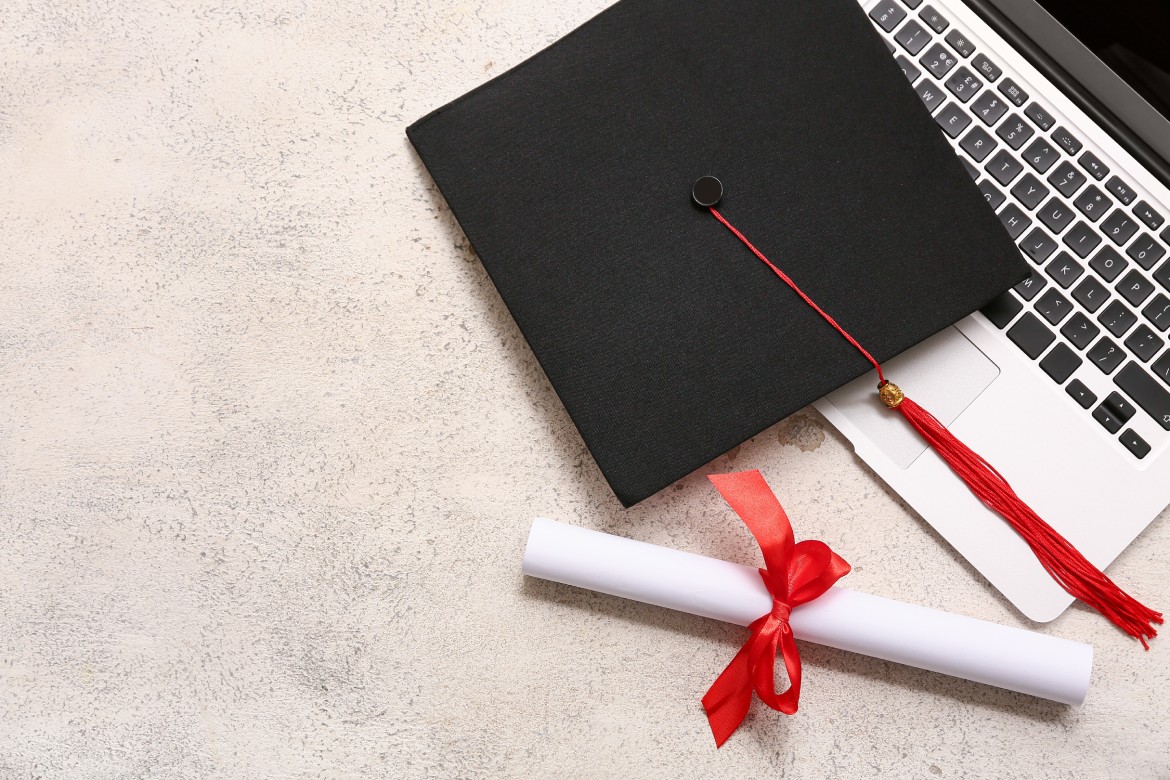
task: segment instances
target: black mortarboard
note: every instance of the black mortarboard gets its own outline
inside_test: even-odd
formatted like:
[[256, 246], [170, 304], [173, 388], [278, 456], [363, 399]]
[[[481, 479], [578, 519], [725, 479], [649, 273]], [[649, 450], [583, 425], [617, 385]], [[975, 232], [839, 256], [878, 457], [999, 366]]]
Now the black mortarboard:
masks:
[[855, 0], [743, 0], [731, 1], [623, 0], [524, 63], [414, 123], [407, 132], [622, 504], [634, 504], [872, 367], [692, 200], [692, 187], [702, 175], [716, 175], [727, 189], [719, 208], [878, 358], [884, 361], [976, 310], [1029, 273], [1020, 255]]

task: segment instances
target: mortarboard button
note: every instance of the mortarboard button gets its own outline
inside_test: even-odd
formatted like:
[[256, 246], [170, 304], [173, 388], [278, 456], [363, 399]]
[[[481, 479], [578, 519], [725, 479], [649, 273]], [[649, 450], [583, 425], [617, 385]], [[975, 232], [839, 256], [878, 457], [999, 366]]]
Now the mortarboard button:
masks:
[[695, 202], [700, 206], [705, 208], [713, 206], [719, 202], [723, 193], [723, 188], [719, 179], [713, 176], [703, 176], [696, 181], [693, 187], [692, 196]]

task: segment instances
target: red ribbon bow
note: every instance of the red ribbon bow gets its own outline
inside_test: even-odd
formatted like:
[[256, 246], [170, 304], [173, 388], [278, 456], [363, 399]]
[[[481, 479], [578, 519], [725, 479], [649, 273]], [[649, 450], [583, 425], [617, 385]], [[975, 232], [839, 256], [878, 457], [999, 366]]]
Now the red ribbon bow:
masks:
[[[839, 579], [850, 571], [850, 566], [823, 542], [809, 539], [795, 544], [792, 528], [785, 512], [758, 470], [707, 477], [748, 527], [761, 547], [766, 566], [758, 571], [773, 600], [773, 609], [749, 625], [750, 638], [702, 699], [717, 746], [721, 746], [739, 726], [749, 710], [753, 689], [762, 701], [771, 708], [790, 715], [797, 711], [801, 682], [801, 661], [789, 622], [791, 610], [822, 595]], [[774, 668], [778, 648], [782, 655], [791, 684], [782, 694], [775, 691]]]

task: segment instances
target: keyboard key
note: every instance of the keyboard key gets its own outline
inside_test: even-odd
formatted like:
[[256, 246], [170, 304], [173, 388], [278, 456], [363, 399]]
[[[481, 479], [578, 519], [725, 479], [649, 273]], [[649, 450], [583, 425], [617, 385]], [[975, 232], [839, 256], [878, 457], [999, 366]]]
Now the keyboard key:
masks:
[[1136, 407], [1123, 396], [1119, 393], [1111, 392], [1102, 403], [1106, 407], [1119, 419], [1123, 422], [1127, 422], [1132, 418], [1136, 411]]
[[1020, 297], [1027, 301], [1033, 300], [1038, 293], [1048, 284], [1045, 278], [1033, 270], [1028, 278], [1019, 283], [1013, 288]]
[[1056, 382], [1062, 384], [1071, 376], [1082, 363], [1082, 358], [1066, 345], [1058, 342], [1040, 363], [1040, 367]]
[[1170, 244], [1170, 227], [1166, 228], [1160, 235], [1161, 240], [1166, 244]]
[[1066, 386], [1066, 391], [1083, 409], [1088, 409], [1097, 399], [1096, 395], [1091, 392], [1088, 387], [1078, 380], [1074, 380]]
[[1054, 233], [1058, 236], [1073, 220], [1076, 214], [1059, 198], [1053, 197], [1043, 206], [1037, 214], [1038, 218]]
[[1061, 252], [1045, 269], [1047, 275], [1054, 279], [1062, 288], [1066, 289], [1083, 274], [1084, 270], [1082, 266], [1073, 259], [1065, 252]]
[[1135, 221], [1126, 212], [1119, 208], [1112, 212], [1101, 225], [1102, 232], [1117, 246], [1123, 246], [1137, 231], [1138, 227]]
[[980, 309], [981, 313], [998, 328], [1002, 329], [1020, 312], [1023, 306], [1011, 293], [1004, 293], [993, 300]]
[[963, 138], [959, 146], [978, 162], [982, 162], [994, 149], [998, 144], [982, 127], [976, 126]]
[[944, 98], [943, 91], [929, 79], [922, 79], [915, 88], [917, 93], [927, 107], [932, 114], [941, 103]]
[[988, 179], [983, 179], [978, 185], [980, 190], [983, 194], [986, 201], [990, 204], [993, 209], [997, 210], [1006, 198], [1004, 194]]
[[1105, 176], [1109, 174], [1110, 170], [1099, 158], [1090, 151], [1085, 151], [1078, 160], [1080, 164], [1095, 180], [1099, 181], [1103, 180]]
[[963, 104], [968, 102], [983, 88], [983, 82], [965, 67], [959, 67], [944, 84]]
[[1167, 252], [1157, 241], [1147, 234], [1143, 234], [1128, 247], [1127, 254], [1144, 269], [1149, 270]]
[[956, 138], [972, 121], [968, 114], [953, 103], [949, 103], [935, 115], [936, 121], [949, 137]]
[[946, 35], [945, 40], [962, 58], [966, 58], [974, 53], [975, 47], [967, 37], [960, 30], [956, 29]]
[[1051, 134], [1054, 141], [1069, 154], [1074, 156], [1079, 153], [1083, 145], [1064, 127], [1059, 127]]
[[1037, 264], [1041, 264], [1055, 251], [1058, 246], [1057, 242], [1046, 234], [1041, 229], [1036, 228], [1021, 242], [1020, 247], [1024, 253], [1028, 256]]
[[[1049, 189], [1030, 173], [1023, 177], [1011, 190], [1012, 194], [1029, 210], [1034, 210], [1049, 193]], [[991, 165], [995, 165], [998, 154], [993, 160]]]
[[1079, 302], [1089, 312], [1094, 313], [1109, 299], [1109, 290], [1094, 276], [1090, 275], [1084, 278], [1073, 292], [1073, 298]]
[[1033, 120], [1042, 131], [1048, 131], [1053, 125], [1055, 121], [1051, 114], [1044, 109], [1037, 103], [1034, 102], [1025, 109], [1025, 115], [1029, 118]]
[[1133, 209], [1135, 215], [1152, 230], [1157, 230], [1165, 221], [1161, 214], [1156, 211], [1145, 201], [1141, 201]]
[[1115, 383], [1164, 429], [1170, 431], [1170, 393], [1162, 386], [1136, 362], [1130, 361], [1118, 374]]
[[1023, 213], [1015, 204], [1010, 203], [1000, 211], [998, 215], [1013, 240], [1017, 239], [1030, 225], [1032, 220]]
[[[1007, 185], [1023, 171], [1023, 166], [1011, 155], [1001, 149], [986, 167], [987, 172], [991, 175], [1002, 185]], [[976, 128], [979, 132], [983, 132], [981, 128]]]
[[1050, 323], [1054, 325], [1059, 324], [1072, 310], [1071, 302], [1055, 288], [1049, 288], [1034, 305], [1035, 309]]
[[1018, 150], [1035, 132], [1031, 126], [1017, 114], [1012, 114], [997, 130], [997, 134], [1013, 149]]
[[999, 84], [998, 90], [1017, 107], [1021, 107], [1028, 100], [1028, 96], [1012, 79], [1008, 78]]
[[885, 2], [880, 3], [871, 10], [869, 14], [870, 18], [880, 26], [887, 33], [893, 30], [906, 16], [906, 11], [896, 4], [888, 0]]
[[984, 54], [979, 54], [972, 62], [973, 67], [984, 77], [990, 82], [995, 82], [1002, 74], [1002, 70], [988, 59]]
[[1048, 178], [1049, 182], [1066, 197], [1072, 197], [1087, 181], [1087, 176], [1077, 169], [1070, 162], [1065, 161], [1058, 166]]
[[905, 5], [911, 9], [917, 9], [920, 4], [921, 4], [922, 0], [901, 0]]
[[1131, 204], [1137, 195], [1131, 187], [1115, 175], [1106, 183], [1106, 189], [1126, 205]]
[[1061, 334], [1078, 349], [1084, 351], [1100, 333], [1100, 328], [1082, 313], [1076, 312], [1065, 324], [1061, 330]]
[[1117, 433], [1122, 427], [1125, 421], [1116, 416], [1110, 407], [1103, 402], [1092, 413], [1093, 418], [1099, 422], [1110, 433]]
[[1146, 307], [1142, 313], [1159, 331], [1166, 332], [1170, 325], [1170, 299], [1164, 295], [1159, 293]]
[[1167, 386], [1170, 386], [1170, 349], [1168, 349], [1153, 363], [1151, 367], [1155, 375], [1159, 377]]
[[1101, 243], [1102, 239], [1096, 231], [1083, 221], [1079, 221], [1063, 236], [1062, 241], [1074, 251], [1080, 258], [1086, 258]]
[[932, 6], [927, 5], [920, 11], [919, 15], [927, 25], [937, 33], [941, 33], [945, 31], [950, 24], [948, 20], [940, 14], [932, 7]]
[[1052, 342], [1055, 338], [1054, 334], [1032, 313], [1026, 311], [1008, 331], [1008, 336], [1030, 359], [1036, 359]]
[[986, 126], [994, 126], [1007, 111], [1007, 104], [995, 93], [990, 90], [986, 90], [972, 103], [971, 110]]
[[970, 161], [965, 157], [960, 156], [959, 159], [968, 174], [973, 181], [978, 180], [981, 175], [981, 171]]
[[882, 41], [888, 50], [890, 54], [896, 54], [896, 48], [891, 42], [884, 38], [882, 38]]
[[[1132, 244], [1128, 252], [1133, 253], [1139, 251], [1144, 251], [1148, 254], [1143, 258], [1134, 257], [1147, 270], [1162, 257], [1166, 254], [1166, 248], [1151, 239], [1147, 242], [1140, 238]], [[1154, 274], [1156, 278], [1168, 271], [1165, 265], [1159, 271]], [[1144, 249], [1138, 250], [1139, 245]], [[1163, 239], [1167, 235], [1164, 232]]]
[[1156, 355], [1159, 350], [1165, 343], [1164, 339], [1144, 324], [1136, 328], [1125, 341], [1125, 347], [1143, 362], [1147, 362]]
[[910, 19], [898, 32], [895, 36], [895, 40], [907, 51], [912, 55], [916, 55], [930, 42], [931, 36], [917, 21]]
[[1121, 434], [1120, 439], [1122, 443], [1134, 456], [1140, 460], [1144, 458], [1150, 451], [1150, 445], [1131, 429], [1128, 429]]
[[1139, 273], [1131, 270], [1118, 284], [1116, 288], [1120, 295], [1132, 305], [1136, 306], [1141, 304], [1154, 290], [1154, 285]]
[[936, 43], [919, 61], [938, 79], [944, 78], [957, 62], [956, 56], [940, 44]]
[[1036, 138], [1024, 153], [1025, 160], [1039, 173], [1046, 173], [1059, 158], [1059, 153], [1054, 145], [1043, 138]]
[[1137, 315], [1119, 301], [1113, 300], [1096, 318], [1115, 336], [1120, 336], [1127, 332], [1137, 321]]
[[1102, 337], [1087, 353], [1088, 360], [1105, 374], [1112, 374], [1124, 359], [1125, 355], [1121, 348], [1107, 337]]
[[908, 59], [905, 56], [897, 55], [896, 60], [909, 82], [913, 84], [921, 75], [921, 71]]
[[1090, 267], [1107, 281], [1112, 282], [1128, 266], [1128, 262], [1112, 247], [1104, 246], [1090, 262]]
[[1170, 290], [1170, 261], [1162, 264], [1153, 274], [1155, 280], [1159, 282], [1162, 286], [1168, 290]]
[[1112, 201], [1096, 186], [1090, 186], [1077, 198], [1074, 204], [1090, 221], [1095, 222], [1101, 218], [1112, 205]]

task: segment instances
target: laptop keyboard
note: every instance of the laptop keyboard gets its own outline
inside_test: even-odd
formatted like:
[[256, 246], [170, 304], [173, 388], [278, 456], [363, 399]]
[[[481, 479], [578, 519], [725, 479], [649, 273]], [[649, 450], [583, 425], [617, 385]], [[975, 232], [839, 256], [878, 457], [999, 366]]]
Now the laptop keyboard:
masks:
[[[1140, 198], [1121, 170], [1114, 170], [1081, 142], [1077, 128], [1060, 122], [1042, 100], [1002, 72], [993, 52], [983, 52], [967, 33], [923, 0], [882, 0], [868, 12], [909, 81], [955, 147], [964, 166], [1034, 269], [1031, 277], [986, 306], [981, 312], [1100, 426], [1138, 460], [1147, 457], [1152, 445], [1132, 428], [1135, 415], [1149, 415], [1158, 427], [1142, 426], [1147, 431], [1170, 430], [1170, 230], [1165, 206]], [[1074, 375], [1090, 366], [1112, 381], [1103, 399]]]

